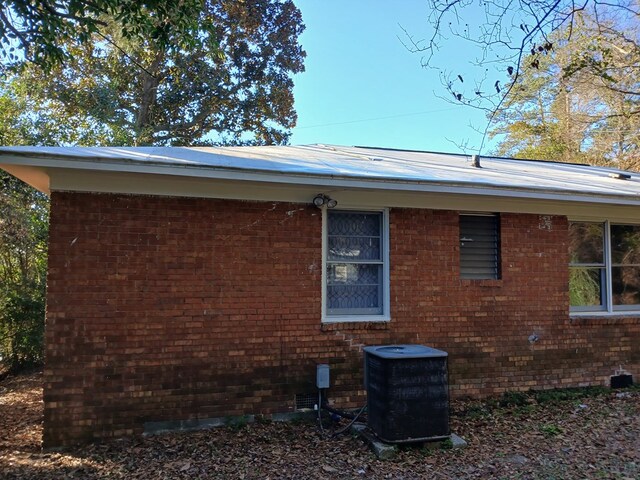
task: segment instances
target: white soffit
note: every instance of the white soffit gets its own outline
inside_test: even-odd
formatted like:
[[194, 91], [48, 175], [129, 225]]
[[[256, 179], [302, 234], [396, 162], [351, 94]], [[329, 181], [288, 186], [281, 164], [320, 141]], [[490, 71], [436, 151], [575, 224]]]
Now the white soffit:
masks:
[[[581, 165], [485, 157], [480, 158], [481, 168], [472, 167], [470, 155], [407, 151], [374, 148], [311, 145], [301, 146], [221, 147], [0, 147], [0, 166], [39, 189], [91, 191], [88, 184], [103, 185], [98, 191], [123, 191], [115, 185], [110, 185], [109, 177], [121, 183], [125, 175], [131, 175], [131, 193], [145, 193], [143, 188], [135, 189], [143, 176], [151, 182], [158, 175], [209, 181], [238, 182], [247, 186], [272, 185], [292, 185], [313, 188], [341, 189], [345, 192], [360, 189], [389, 192], [471, 195], [598, 204], [640, 206], [640, 174], [630, 173], [631, 179], [622, 180], [609, 177], [620, 170]], [[237, 198], [242, 198], [243, 191], [240, 187]], [[182, 195], [186, 193], [177, 191], [174, 195]]]

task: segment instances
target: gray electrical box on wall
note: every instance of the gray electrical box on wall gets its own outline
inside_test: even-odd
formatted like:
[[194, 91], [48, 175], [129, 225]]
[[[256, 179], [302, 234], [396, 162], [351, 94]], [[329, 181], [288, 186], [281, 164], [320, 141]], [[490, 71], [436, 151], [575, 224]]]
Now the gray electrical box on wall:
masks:
[[316, 386], [320, 389], [324, 389], [329, 388], [330, 379], [329, 372], [329, 364], [318, 364], [317, 369]]

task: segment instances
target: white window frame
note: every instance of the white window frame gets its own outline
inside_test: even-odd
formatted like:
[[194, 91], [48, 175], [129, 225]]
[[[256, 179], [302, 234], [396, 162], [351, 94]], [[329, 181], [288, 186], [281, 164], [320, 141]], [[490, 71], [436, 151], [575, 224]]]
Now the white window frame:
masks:
[[596, 223], [603, 224], [603, 254], [604, 266], [603, 305], [599, 306], [570, 306], [570, 316], [609, 316], [632, 315], [637, 316], [640, 312], [640, 305], [613, 305], [612, 263], [611, 238], [611, 225], [639, 225], [638, 223], [623, 221], [616, 221], [597, 219], [569, 218], [569, 223]]
[[389, 212], [388, 208], [372, 208], [346, 207], [340, 206], [336, 211], [351, 211], [367, 213], [382, 213], [382, 254], [383, 266], [382, 270], [383, 274], [382, 283], [382, 314], [356, 314], [350, 315], [346, 314], [336, 315], [331, 315], [327, 313], [327, 266], [328, 244], [328, 229], [327, 208], [322, 208], [322, 316], [322, 323], [357, 322], [381, 322], [390, 321], [390, 296], [389, 265]]

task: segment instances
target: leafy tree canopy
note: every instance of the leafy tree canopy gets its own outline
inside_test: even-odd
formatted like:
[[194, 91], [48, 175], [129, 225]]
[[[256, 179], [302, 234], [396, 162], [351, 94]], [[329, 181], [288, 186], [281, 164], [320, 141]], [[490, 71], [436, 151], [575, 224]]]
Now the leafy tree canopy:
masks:
[[0, 50], [6, 66], [19, 66], [25, 61], [32, 62], [47, 71], [54, 66], [70, 58], [71, 53], [66, 47], [67, 42], [90, 43], [96, 34], [109, 42], [106, 27], [110, 26], [111, 32], [120, 37], [132, 39], [148, 38], [164, 46], [190, 46], [198, 29], [197, 18], [202, 6], [202, 0], [43, 0], [36, 1], [22, 0], [4, 0], [0, 6]]
[[[297, 40], [304, 28], [299, 11], [290, 0], [258, 0], [247, 2], [224, 0], [149, 2], [108, 1], [102, 2], [19, 2], [12, 0], [0, 6], [0, 46], [5, 47], [5, 66], [22, 68], [6, 68], [0, 78], [0, 145], [191, 145], [217, 143], [285, 143], [296, 120], [292, 90], [292, 74], [303, 71], [304, 53]], [[14, 370], [43, 361], [44, 304], [48, 198], [0, 170], [0, 363]], [[198, 26], [186, 40], [179, 27], [186, 23]], [[198, 6], [193, 16], [180, 17]]]
[[46, 257], [48, 222], [48, 198], [0, 169], [0, 372], [6, 368], [14, 371], [27, 366], [40, 364], [43, 359], [43, 342], [45, 299]]
[[[423, 66], [438, 69], [448, 101], [488, 112], [489, 121], [485, 130], [486, 135], [495, 116], [503, 109], [514, 87], [520, 87], [519, 78], [527, 69], [541, 70], [548, 61], [546, 57], [553, 56], [558, 70], [557, 78], [565, 83], [576, 76], [582, 82], [588, 73], [592, 79], [599, 78], [602, 87], [614, 91], [623, 85], [618, 80], [628, 72], [637, 71], [640, 48], [640, 7], [637, 0], [616, 0], [609, 2], [587, 0], [577, 3], [571, 0], [428, 0], [430, 32], [424, 40], [407, 31], [405, 43], [410, 50], [421, 54]], [[581, 47], [571, 55], [557, 56], [554, 51], [570, 46]], [[447, 44], [452, 41], [457, 45], [457, 55], [443, 58], [442, 53], [448, 53]], [[640, 95], [640, 84], [627, 85], [629, 95]], [[580, 29], [589, 31], [590, 38], [577, 33]], [[589, 18], [587, 26], [584, 18]]]
[[[49, 202], [47, 197], [0, 169], [0, 374], [3, 369], [16, 370], [27, 366], [40, 364], [43, 359], [43, 346], [48, 210]], [[39, 138], [33, 136], [33, 123], [21, 115], [26, 105], [12, 95], [2, 93], [0, 100], [0, 145], [27, 145], [39, 142]]]
[[597, 19], [583, 13], [576, 17], [572, 26], [571, 41], [567, 40], [567, 31], [559, 30], [548, 37], [555, 47], [544, 56], [530, 54], [524, 57], [520, 73], [506, 96], [502, 107], [496, 113], [491, 135], [503, 134], [498, 153], [513, 156], [607, 165], [628, 169], [640, 169], [640, 85], [636, 73], [640, 67], [640, 50], [629, 45], [619, 46], [618, 38], [633, 38], [637, 33], [631, 24], [613, 31], [605, 31]]
[[200, 28], [190, 48], [169, 47], [152, 39], [128, 38], [118, 35], [118, 28], [111, 21], [104, 26], [113, 42], [94, 34], [88, 43], [67, 39], [61, 47], [72, 55], [66, 63], [55, 65], [49, 74], [32, 65], [6, 78], [3, 88], [4, 93], [29, 107], [22, 115], [23, 121], [37, 128], [39, 137], [48, 144], [113, 145], [186, 145], [220, 143], [235, 144], [247, 143], [280, 144], [287, 141], [297, 118], [294, 108], [292, 74], [303, 71], [304, 52], [298, 43], [298, 37], [304, 28], [300, 13], [291, 0], [260, 0], [249, 2], [226, 0], [207, 0], [196, 18]]

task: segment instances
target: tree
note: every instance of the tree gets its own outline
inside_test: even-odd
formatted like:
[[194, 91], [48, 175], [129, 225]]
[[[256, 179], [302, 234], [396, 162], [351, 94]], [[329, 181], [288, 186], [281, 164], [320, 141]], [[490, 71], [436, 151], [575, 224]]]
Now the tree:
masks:
[[43, 344], [45, 301], [46, 256], [48, 223], [48, 198], [43, 194], [36, 191], [10, 175], [0, 171], [0, 362], [12, 372], [27, 366], [40, 364], [43, 360]]
[[[180, 145], [212, 143], [284, 143], [296, 119], [293, 103], [291, 74], [302, 71], [305, 53], [296, 41], [304, 28], [299, 11], [290, 0], [259, 0], [248, 2], [207, 0], [195, 19], [198, 29], [190, 48], [183, 47], [176, 31], [167, 31], [169, 45], [147, 38], [123, 33], [117, 19], [99, 16], [100, 31], [92, 31], [87, 39], [66, 37], [56, 45], [65, 56], [65, 63], [51, 63], [49, 74], [37, 65], [26, 65], [0, 78], [0, 145]], [[48, 198], [0, 170], [0, 361], [15, 369], [42, 361], [42, 335], [44, 327], [44, 297]]]
[[[591, 95], [577, 76], [571, 79], [564, 78], [563, 71], [560, 65], [568, 63], [568, 58], [574, 55], [579, 42], [564, 42], [562, 31], [552, 34], [553, 40], [557, 40], [554, 49], [541, 58], [533, 55], [528, 55], [513, 87], [505, 97], [502, 108], [495, 112], [494, 123], [490, 132], [491, 136], [504, 135], [496, 153], [517, 158], [530, 158], [576, 162], [584, 159], [584, 146], [588, 142], [587, 113], [593, 105], [588, 99]], [[585, 39], [584, 32], [580, 32], [581, 39]], [[574, 37], [579, 33], [574, 32]]]
[[64, 47], [68, 42], [89, 43], [94, 35], [99, 35], [106, 41], [110, 41], [105, 31], [107, 24], [120, 38], [149, 38], [164, 46], [171, 46], [170, 41], [180, 40], [180, 45], [187, 46], [192, 42], [198, 29], [197, 19], [203, 0], [90, 0], [41, 0], [36, 2], [25, 0], [5, 0], [0, 6], [0, 51], [7, 65], [15, 67], [22, 64], [25, 60], [34, 63], [46, 71], [70, 58], [71, 53]]
[[[41, 363], [43, 359], [43, 346], [47, 236], [48, 228], [48, 198], [0, 169], [0, 363], [11, 371]], [[13, 145], [30, 144], [38, 139], [31, 136], [33, 124], [22, 113], [27, 106], [10, 93], [5, 92], [0, 97], [0, 118], [7, 120], [0, 122], [0, 143]]]
[[106, 42], [95, 36], [87, 43], [66, 42], [63, 48], [73, 56], [66, 64], [56, 66], [49, 74], [32, 67], [8, 78], [4, 88], [23, 93], [35, 103], [33, 113], [40, 118], [57, 118], [57, 125], [68, 125], [60, 142], [68, 144], [99, 145], [181, 145], [216, 143], [247, 143], [280, 144], [287, 141], [297, 118], [294, 108], [291, 75], [303, 71], [304, 52], [296, 40], [304, 28], [300, 13], [291, 0], [259, 0], [245, 3], [229, 0], [207, 0], [197, 20], [201, 28], [190, 49], [168, 48], [152, 40], [119, 38], [113, 33], [114, 42]]
[[[579, 44], [575, 32], [585, 16], [592, 19], [590, 27], [593, 39], [588, 48], [581, 49], [584, 56], [566, 56], [567, 63], [558, 65], [563, 81], [588, 74], [603, 80], [602, 86], [613, 91], [619, 90], [617, 73], [630, 73], [639, 67], [640, 38], [639, 34], [640, 8], [635, 0], [617, 0], [613, 2], [600, 2], [596, 0], [586, 0], [578, 4], [569, 0], [544, 0], [533, 2], [529, 0], [429, 0], [432, 32], [427, 41], [418, 41], [407, 33], [408, 48], [423, 55], [423, 66], [439, 69], [448, 98], [457, 103], [484, 110], [490, 116], [485, 131], [486, 136], [494, 116], [500, 111], [526, 68], [538, 69], [560, 44]], [[465, 67], [451, 64], [452, 55], [447, 56], [447, 67], [438, 66], [440, 52], [452, 38], [467, 44], [468, 50], [473, 52], [470, 63]], [[629, 95], [640, 95], [640, 84], [627, 85]], [[458, 48], [458, 53], [464, 52], [466, 48]], [[631, 111], [627, 114], [637, 115]]]
[[[640, 110], [640, 98], [635, 91], [637, 84], [635, 70], [628, 65], [640, 65], [639, 52], [632, 49], [625, 51], [606, 47], [612, 42], [601, 30], [596, 20], [582, 13], [574, 22], [571, 42], [566, 40], [566, 32], [558, 31], [549, 37], [555, 47], [544, 57], [532, 55], [525, 57], [521, 72], [505, 99], [502, 107], [495, 115], [491, 135], [503, 134], [504, 138], [498, 149], [498, 153], [504, 155], [606, 165], [629, 169], [638, 169]], [[626, 34], [620, 30], [616, 34]]]

